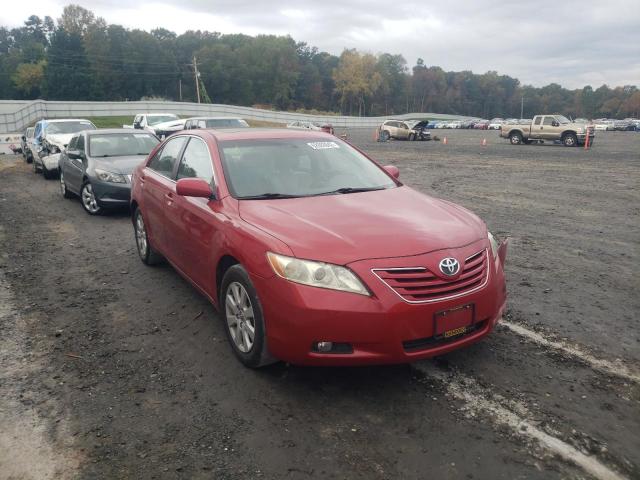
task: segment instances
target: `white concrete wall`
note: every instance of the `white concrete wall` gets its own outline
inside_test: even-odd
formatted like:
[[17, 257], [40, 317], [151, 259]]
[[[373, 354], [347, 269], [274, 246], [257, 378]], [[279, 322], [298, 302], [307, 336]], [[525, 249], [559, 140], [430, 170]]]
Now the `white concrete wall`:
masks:
[[328, 122], [337, 127], [375, 127], [388, 118], [413, 119], [423, 118], [442, 119], [442, 120], [464, 118], [459, 116], [427, 113], [418, 113], [399, 115], [391, 117], [359, 117], [304, 114], [264, 110], [247, 107], [216, 104], [199, 104], [195, 103], [151, 101], [123, 102], [46, 101], [42, 100], [28, 101], [8, 101], [0, 101], [0, 132], [21, 132], [26, 127], [43, 118], [80, 118], [98, 116], [131, 116], [132, 121], [135, 114], [140, 113], [166, 112], [184, 116], [222, 115], [240, 117], [244, 119], [286, 123], [296, 120], [302, 120], [318, 122]]

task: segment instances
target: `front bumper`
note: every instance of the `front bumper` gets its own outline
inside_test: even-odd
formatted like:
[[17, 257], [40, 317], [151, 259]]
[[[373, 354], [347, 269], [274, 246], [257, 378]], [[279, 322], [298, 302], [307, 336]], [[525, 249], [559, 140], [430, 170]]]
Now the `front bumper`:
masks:
[[131, 192], [131, 182], [121, 184], [117, 183], [102, 182], [94, 178], [91, 181], [92, 188], [98, 204], [104, 208], [111, 208], [128, 207], [130, 202]]
[[59, 169], [59, 165], [60, 153], [55, 154], [51, 154], [40, 158], [42, 162], [44, 168], [49, 171], [56, 171]]
[[[471, 344], [488, 335], [505, 312], [506, 293], [503, 266], [507, 246], [503, 243], [500, 254], [494, 259], [490, 254], [488, 279], [484, 287], [471, 293], [446, 300], [427, 303], [409, 303], [400, 297], [374, 274], [372, 269], [380, 267], [381, 260], [356, 262], [350, 266], [373, 292], [371, 297], [295, 284], [279, 277], [264, 278], [252, 275], [252, 280], [260, 298], [266, 324], [268, 349], [276, 358], [294, 364], [327, 366], [408, 363], [448, 352]], [[436, 327], [436, 313], [470, 304], [474, 306], [473, 327], [469, 333], [448, 339], [436, 335], [447, 327]], [[321, 341], [349, 344], [351, 353], [322, 353], [312, 350], [312, 344]], [[406, 258], [395, 261], [412, 262]]]

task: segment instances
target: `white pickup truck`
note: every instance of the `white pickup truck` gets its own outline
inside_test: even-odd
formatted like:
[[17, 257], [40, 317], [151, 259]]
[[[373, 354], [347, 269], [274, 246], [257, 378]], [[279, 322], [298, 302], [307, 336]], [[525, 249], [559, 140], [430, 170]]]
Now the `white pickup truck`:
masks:
[[135, 116], [132, 125], [123, 125], [124, 128], [130, 128], [147, 130], [153, 133], [157, 136], [162, 139], [176, 132], [184, 129], [185, 120], [179, 118], [176, 114], [162, 113], [142, 113]]
[[588, 136], [590, 146], [593, 142], [594, 134], [594, 127], [585, 123], [572, 122], [562, 115], [537, 115], [532, 119], [531, 123], [523, 124], [515, 123], [511, 124], [502, 124], [500, 131], [500, 137], [509, 139], [511, 144], [516, 145], [525, 144], [529, 144], [535, 141], [561, 141], [565, 146], [574, 147], [572, 146], [584, 145]]

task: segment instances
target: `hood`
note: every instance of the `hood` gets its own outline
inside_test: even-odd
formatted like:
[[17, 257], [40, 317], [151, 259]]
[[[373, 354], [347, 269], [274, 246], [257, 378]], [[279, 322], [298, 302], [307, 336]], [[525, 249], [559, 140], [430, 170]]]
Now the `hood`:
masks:
[[166, 122], [162, 122], [149, 127], [155, 130], [179, 130], [183, 129], [186, 121], [186, 119], [179, 119], [177, 120], [171, 120]]
[[424, 195], [405, 186], [385, 190], [339, 195], [270, 200], [239, 200], [241, 218], [286, 243], [298, 258], [314, 259], [343, 265], [359, 260], [411, 256], [442, 249], [460, 247], [486, 237], [486, 227], [479, 218], [462, 207]]
[[148, 157], [145, 155], [136, 155], [132, 156], [107, 157], [103, 158], [93, 158], [95, 168], [99, 168], [114, 173], [118, 173], [126, 175], [130, 175], [137, 166], [144, 161]]
[[73, 132], [68, 134], [49, 134], [45, 137], [48, 142], [59, 146], [66, 147], [71, 139], [75, 135]]

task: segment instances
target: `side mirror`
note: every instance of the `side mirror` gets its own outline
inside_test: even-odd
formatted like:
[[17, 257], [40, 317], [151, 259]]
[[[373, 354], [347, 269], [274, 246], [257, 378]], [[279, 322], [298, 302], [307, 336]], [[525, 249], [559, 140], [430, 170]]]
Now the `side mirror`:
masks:
[[141, 129], [142, 127], [141, 128], [141, 123], [139, 122], [134, 122], [133, 124], [133, 128], [136, 129]]
[[22, 141], [26, 141], [26, 136], [24, 135], [21, 136]]
[[211, 199], [214, 194], [210, 184], [206, 180], [199, 178], [184, 178], [178, 180], [176, 186], [176, 193], [181, 196], [190, 197], [194, 197]]
[[398, 179], [399, 177], [399, 170], [396, 166], [392, 165], [388, 165], [383, 167], [385, 171], [390, 174], [393, 178]]
[[552, 126], [557, 127], [559, 126], [559, 122], [555, 121], [553, 121], [552, 124]]
[[66, 152], [69, 159], [78, 160], [81, 158], [79, 151], [75, 150], [67, 150], [67, 152]]

